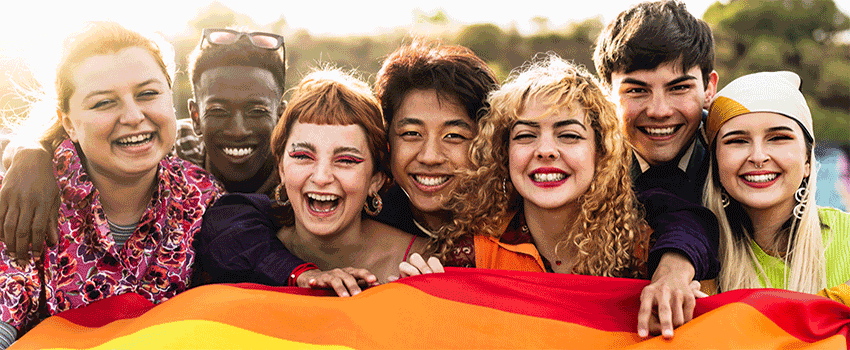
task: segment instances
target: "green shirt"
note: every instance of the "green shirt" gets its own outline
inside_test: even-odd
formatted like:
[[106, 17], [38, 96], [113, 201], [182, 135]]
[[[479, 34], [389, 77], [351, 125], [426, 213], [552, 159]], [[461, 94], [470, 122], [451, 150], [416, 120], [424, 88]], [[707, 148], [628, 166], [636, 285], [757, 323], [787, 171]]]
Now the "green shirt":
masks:
[[[826, 267], [827, 289], [850, 280], [850, 214], [834, 208], [824, 207], [819, 207], [818, 211], [822, 229], [822, 235], [825, 248], [824, 252]], [[785, 284], [785, 271], [786, 265], [783, 259], [772, 256], [764, 252], [756, 242], [752, 239], [751, 246], [758, 261], [763, 267], [771, 285], [775, 288], [782, 288]]]

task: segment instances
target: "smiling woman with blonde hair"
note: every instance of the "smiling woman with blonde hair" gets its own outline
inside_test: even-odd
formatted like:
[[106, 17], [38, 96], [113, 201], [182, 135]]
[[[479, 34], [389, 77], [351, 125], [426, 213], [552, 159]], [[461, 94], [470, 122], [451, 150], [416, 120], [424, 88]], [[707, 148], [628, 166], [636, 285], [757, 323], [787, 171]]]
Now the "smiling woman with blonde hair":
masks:
[[481, 268], [499, 268], [622, 277], [645, 277], [649, 231], [640, 214], [629, 176], [631, 153], [619, 130], [619, 123], [612, 104], [606, 99], [597, 82], [587, 71], [552, 54], [535, 60], [510, 77], [502, 88], [490, 94], [490, 109], [480, 122], [480, 130], [471, 147], [472, 169], [458, 187], [447, 207], [457, 213], [455, 220], [441, 231], [446, 243], [442, 250], [443, 255], [456, 247], [466, 234], [474, 233], [475, 266]]
[[850, 270], [850, 215], [837, 209], [820, 207], [814, 203], [817, 165], [815, 157], [812, 117], [804, 96], [800, 91], [800, 76], [788, 71], [755, 73], [733, 80], [717, 94], [709, 110], [706, 132], [713, 156], [704, 194], [704, 204], [716, 214], [720, 223], [720, 243], [721, 269], [717, 284], [720, 291], [759, 287], [780, 288], [809, 293], [818, 293], [848, 303]]

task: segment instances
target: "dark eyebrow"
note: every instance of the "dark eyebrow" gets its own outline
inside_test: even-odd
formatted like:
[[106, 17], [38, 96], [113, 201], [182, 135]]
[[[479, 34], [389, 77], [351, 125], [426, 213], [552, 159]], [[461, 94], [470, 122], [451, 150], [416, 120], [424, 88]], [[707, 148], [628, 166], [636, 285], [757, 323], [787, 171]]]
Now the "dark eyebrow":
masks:
[[[83, 100], [85, 100], [96, 95], [107, 94], [114, 92], [114, 90], [96, 90], [98, 91], [93, 91], [85, 96]], [[154, 83], [158, 83], [159, 81], [158, 79], [152, 78], [136, 85], [135, 87], [138, 88]]]
[[775, 127], [772, 127], [768, 129], [768, 132], [772, 132], [783, 131], [793, 132], [794, 130], [791, 128], [787, 126], [779, 126]]
[[[565, 120], [559, 121], [553, 124], [555, 129], [563, 127], [570, 125], [577, 125], [581, 127], [585, 130], [587, 130], [585, 126], [579, 121], [575, 119], [569, 119]], [[518, 125], [523, 125], [536, 128], [540, 127], [538, 122], [521, 120], [517, 120], [514, 124], [514, 128]]]
[[690, 80], [696, 80], [696, 77], [689, 75], [683, 75], [665, 84], [667, 87], [671, 86]]
[[648, 86], [649, 84], [643, 81], [636, 79], [628, 77], [623, 79], [622, 83], [635, 85], [642, 86]]
[[559, 128], [564, 127], [570, 125], [577, 125], [581, 127], [586, 131], [588, 129], [581, 122], [575, 119], [566, 119], [568, 120], [559, 121], [554, 124], [554, 128]]
[[[250, 96], [244, 101], [242, 101], [242, 104], [252, 106], [261, 105], [265, 106], [273, 104], [273, 100], [261, 95], [255, 96]], [[224, 98], [214, 95], [207, 95], [207, 99], [203, 100], [206, 104], [213, 103], [229, 104], [233, 102], [232, 100]]]
[[[777, 127], [772, 127], [767, 129], [768, 132], [777, 132], [781, 131], [792, 132], [793, 134], [794, 130], [790, 127], [786, 126], [775, 126]], [[747, 132], [742, 130], [732, 130], [722, 135], [721, 138], [724, 138], [728, 136], [742, 135], [746, 135], [750, 133]]]
[[733, 130], [721, 135], [720, 139], [725, 138], [729, 136], [741, 135], [745, 135], [749, 134], [748, 132], [741, 130]]
[[425, 124], [422, 120], [413, 118], [403, 118], [398, 120], [396, 124], [397, 124], [396, 127], [403, 127], [409, 125], [414, 125], [421, 126]]
[[[689, 75], [682, 75], [665, 84], [665, 86], [671, 86], [690, 80], [695, 80], [696, 77]], [[649, 86], [649, 83], [633, 78], [624, 78], [622, 82], [623, 83], [641, 86]]]
[[362, 154], [362, 152], [358, 149], [354, 147], [342, 146], [343, 147], [338, 147], [334, 149], [334, 154], [349, 152], [358, 154]]
[[468, 130], [472, 130], [472, 126], [464, 120], [462, 119], [454, 119], [456, 120], [451, 120], [444, 123], [444, 126], [451, 126], [463, 128]]
[[316, 152], [316, 149], [314, 145], [310, 143], [304, 142], [299, 142], [295, 143], [292, 143], [291, 146], [293, 149], [300, 148], [305, 148], [313, 152]]

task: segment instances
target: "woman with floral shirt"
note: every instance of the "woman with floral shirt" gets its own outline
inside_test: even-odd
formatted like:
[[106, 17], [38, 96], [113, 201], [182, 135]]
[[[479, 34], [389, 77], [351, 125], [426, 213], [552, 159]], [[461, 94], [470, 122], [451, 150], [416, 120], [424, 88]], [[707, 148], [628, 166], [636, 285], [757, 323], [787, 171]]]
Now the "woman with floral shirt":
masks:
[[222, 190], [212, 177], [190, 163], [167, 156], [173, 145], [176, 131], [170, 76], [163, 53], [170, 46], [108, 22], [90, 23], [83, 31], [66, 39], [56, 81], [58, 108], [57, 118], [41, 140], [44, 147], [54, 151], [54, 167], [61, 198], [58, 226], [60, 242], [23, 266], [5, 254], [6, 246], [0, 243], [0, 347], [10, 345], [18, 332], [26, 331], [42, 318], [118, 294], [135, 292], [155, 303], [166, 300], [187, 288], [194, 256], [191, 245], [205, 209], [217, 198]]

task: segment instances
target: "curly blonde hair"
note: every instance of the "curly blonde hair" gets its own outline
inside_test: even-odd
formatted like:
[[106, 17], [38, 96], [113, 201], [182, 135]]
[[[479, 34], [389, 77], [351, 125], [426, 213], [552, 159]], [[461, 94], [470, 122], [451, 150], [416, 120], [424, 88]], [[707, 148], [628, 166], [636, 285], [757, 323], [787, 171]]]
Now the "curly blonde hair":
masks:
[[452, 197], [447, 200], [446, 207], [456, 213], [454, 220], [439, 232], [443, 243], [439, 253], [444, 256], [458, 239], [465, 234], [501, 236], [503, 227], [522, 206], [522, 199], [509, 181], [509, 136], [511, 129], [530, 100], [541, 99], [556, 109], [583, 108], [595, 136], [596, 161], [594, 178], [588, 189], [578, 200], [581, 209], [575, 225], [567, 227], [556, 248], [556, 253], [573, 244], [577, 253], [573, 272], [579, 274], [620, 277], [642, 277], [645, 273], [646, 250], [649, 232], [640, 212], [639, 204], [633, 191], [630, 176], [631, 156], [630, 149], [619, 130], [619, 122], [612, 103], [607, 100], [596, 79], [583, 68], [550, 53], [537, 56], [530, 62], [512, 73], [502, 88], [489, 94], [490, 109], [479, 121], [480, 132], [473, 140], [469, 153], [472, 165], [461, 177]]

